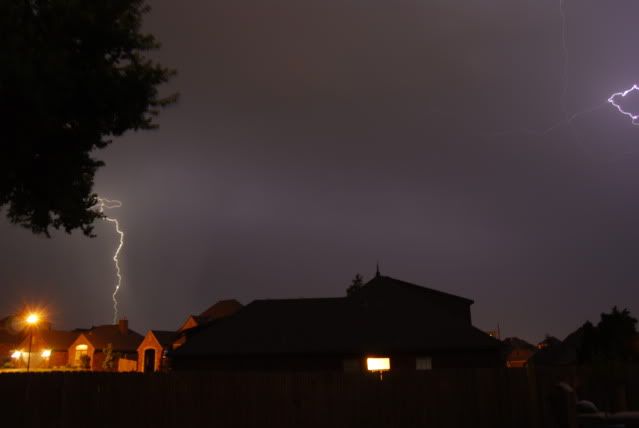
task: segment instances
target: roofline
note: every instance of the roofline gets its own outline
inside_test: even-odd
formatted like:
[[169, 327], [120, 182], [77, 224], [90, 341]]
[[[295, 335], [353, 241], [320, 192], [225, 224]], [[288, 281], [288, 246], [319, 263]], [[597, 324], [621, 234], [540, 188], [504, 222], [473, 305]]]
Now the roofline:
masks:
[[373, 349], [367, 352], [353, 351], [327, 351], [315, 352], [303, 351], [297, 352], [293, 351], [289, 352], [230, 352], [226, 353], [222, 352], [218, 353], [195, 353], [175, 352], [180, 350], [180, 348], [171, 351], [173, 357], [200, 358], [231, 357], [284, 357], [288, 356], [309, 357], [363, 357], [382, 354], [389, 354], [390, 357], [402, 355], [430, 354], [434, 355], [451, 352], [495, 351], [499, 351], [499, 346], [485, 346], [469, 347], [464, 345], [457, 347], [429, 348], [384, 349]]
[[378, 276], [380, 277], [375, 277], [370, 280], [366, 284], [365, 282], [364, 286], [370, 285], [369, 284], [379, 278], [387, 279], [406, 285], [410, 286], [417, 287], [426, 291], [442, 295], [448, 297], [454, 298], [468, 302], [471, 304], [474, 304], [474, 300], [461, 296], [449, 293], [439, 290], [427, 287], [417, 284], [397, 279], [393, 277], [382, 275]]
[[86, 333], [88, 332], [81, 332], [69, 346], [69, 348], [75, 343], [82, 337], [92, 346], [97, 349], [95, 345], [89, 338], [87, 334]]
[[247, 304], [246, 307], [254, 303], [261, 302], [279, 302], [302, 301], [307, 301], [328, 300], [337, 301], [346, 300], [348, 297], [300, 297], [296, 298], [288, 298], [266, 299], [256, 299]]

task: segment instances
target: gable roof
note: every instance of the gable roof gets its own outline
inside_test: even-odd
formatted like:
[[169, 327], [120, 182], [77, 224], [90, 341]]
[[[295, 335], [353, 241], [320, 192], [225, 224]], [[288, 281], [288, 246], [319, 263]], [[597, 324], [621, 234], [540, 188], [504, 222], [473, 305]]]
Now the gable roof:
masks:
[[20, 334], [24, 329], [24, 323], [20, 319], [20, 318], [14, 315], [10, 315], [4, 317], [0, 319], [0, 332], [6, 332], [12, 334]]
[[174, 357], [187, 356], [293, 354], [347, 354], [436, 351], [445, 350], [498, 349], [501, 343], [467, 323], [449, 322], [428, 311], [412, 310], [402, 310], [401, 306], [382, 307], [363, 303], [358, 299], [347, 298], [336, 298], [257, 300], [246, 306], [234, 316], [220, 320], [191, 335], [183, 346], [174, 351]]
[[127, 329], [126, 333], [122, 335], [119, 325], [103, 325], [99, 326], [95, 326], [88, 330], [80, 333], [98, 350], [106, 348], [108, 344], [111, 344], [113, 351], [128, 352], [136, 352], [139, 344], [143, 340], [143, 336], [133, 330]]
[[199, 316], [211, 320], [215, 320], [227, 317], [234, 314], [244, 306], [241, 303], [234, 299], [230, 299], [228, 300], [223, 300], [219, 301], [200, 314]]
[[241, 309], [243, 305], [234, 299], [220, 300], [198, 315], [190, 315], [178, 329], [178, 332], [190, 330], [197, 327], [201, 327], [216, 320], [224, 318], [233, 315]]
[[542, 343], [548, 343], [548, 346], [537, 351], [531, 359], [536, 365], [572, 365], [577, 363], [578, 359], [578, 352], [583, 342], [589, 323], [586, 323], [571, 333], [562, 341], [552, 337], [546, 338]]
[[179, 333], [172, 331], [150, 330], [150, 332], [156, 339], [161, 346], [165, 347], [169, 346], [179, 337]]
[[377, 295], [387, 297], [395, 295], [412, 295], [431, 298], [450, 300], [468, 304], [474, 304], [473, 300], [441, 291], [400, 280], [391, 277], [380, 275], [376, 275], [358, 290], [354, 294], [355, 296], [360, 295]]
[[43, 340], [50, 349], [54, 351], [66, 351], [69, 347], [75, 340], [79, 334], [78, 332], [57, 330], [56, 330], [46, 330], [39, 333]]
[[13, 345], [17, 345], [21, 343], [25, 338], [25, 334], [21, 332], [17, 333], [9, 332], [11, 331], [0, 330], [0, 344]]
[[508, 337], [502, 341], [505, 348], [510, 351], [517, 349], [536, 351], [536, 346], [524, 340], [517, 337]]

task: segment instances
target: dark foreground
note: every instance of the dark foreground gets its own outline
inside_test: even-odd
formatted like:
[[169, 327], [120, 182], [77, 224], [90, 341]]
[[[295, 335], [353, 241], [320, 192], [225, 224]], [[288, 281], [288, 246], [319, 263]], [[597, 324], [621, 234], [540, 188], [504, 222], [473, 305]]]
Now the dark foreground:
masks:
[[436, 370], [422, 373], [387, 373], [381, 381], [377, 375], [330, 373], [270, 373], [236, 374], [200, 372], [144, 375], [136, 374], [62, 372], [58, 373], [0, 374], [0, 391], [1, 425], [15, 427], [177, 427], [181, 426], [208, 427], [397, 427], [550, 428], [565, 425], [573, 410], [552, 401], [552, 386], [562, 379], [575, 386], [580, 397], [595, 401], [600, 409], [608, 411], [639, 409], [639, 368], [634, 366], [592, 368]]

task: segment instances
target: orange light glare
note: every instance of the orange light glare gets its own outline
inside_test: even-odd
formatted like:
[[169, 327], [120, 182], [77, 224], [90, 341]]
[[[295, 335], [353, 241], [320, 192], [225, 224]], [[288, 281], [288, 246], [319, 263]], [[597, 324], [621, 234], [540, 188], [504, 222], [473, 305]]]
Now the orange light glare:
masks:
[[16, 360], [20, 358], [22, 354], [21, 351], [16, 350], [11, 354], [11, 358]]
[[44, 358], [49, 358], [51, 355], [51, 350], [47, 349], [46, 349], [42, 351], [41, 356]]
[[30, 313], [26, 318], [26, 320], [27, 324], [31, 325], [35, 325], [36, 324], [40, 321], [40, 317], [39, 315], [35, 313]]

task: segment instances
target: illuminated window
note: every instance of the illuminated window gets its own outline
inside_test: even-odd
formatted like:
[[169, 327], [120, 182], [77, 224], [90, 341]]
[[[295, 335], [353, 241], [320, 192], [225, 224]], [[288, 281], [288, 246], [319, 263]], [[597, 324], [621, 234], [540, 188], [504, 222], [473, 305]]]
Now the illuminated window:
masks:
[[390, 358], [380, 358], [374, 357], [376, 358], [367, 358], [367, 367], [368, 371], [386, 371], [390, 370]]
[[47, 349], [46, 349], [42, 351], [41, 356], [44, 358], [49, 358], [51, 355], [51, 350]]
[[20, 359], [22, 352], [17, 350], [11, 354], [11, 358], [14, 359]]
[[78, 365], [81, 363], [81, 358], [86, 355], [88, 355], [88, 345], [84, 344], [81, 344], [76, 346], [75, 351], [75, 364]]
[[432, 358], [430, 357], [420, 357], [416, 359], [416, 370], [432, 370]]

